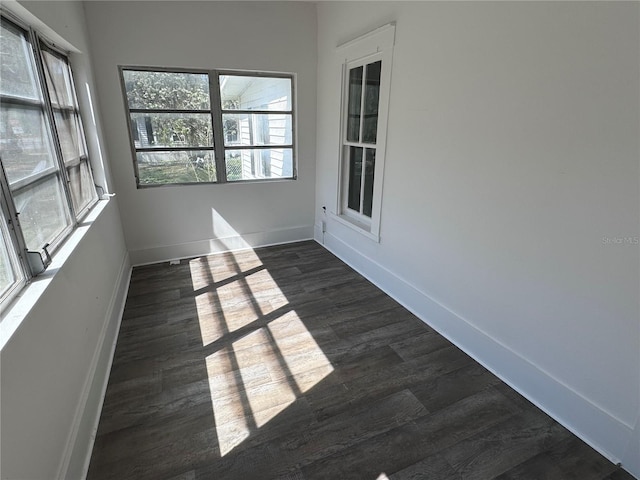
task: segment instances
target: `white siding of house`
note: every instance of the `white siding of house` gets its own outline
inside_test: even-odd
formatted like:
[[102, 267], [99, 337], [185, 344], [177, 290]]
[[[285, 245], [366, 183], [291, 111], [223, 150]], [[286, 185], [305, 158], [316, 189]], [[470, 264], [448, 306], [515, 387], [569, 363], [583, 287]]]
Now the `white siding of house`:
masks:
[[[243, 105], [248, 109], [279, 110], [288, 110], [287, 99], [275, 84], [269, 88], [259, 88], [255, 82], [246, 90], [241, 95]], [[291, 139], [286, 138], [287, 125], [291, 129], [291, 124], [287, 122], [289, 115], [275, 114], [269, 117], [268, 136], [265, 142], [277, 144], [291, 143]], [[293, 174], [291, 165], [285, 165], [285, 159], [281, 150], [270, 150], [271, 175], [277, 177], [289, 176]], [[251, 175], [251, 152], [242, 152], [243, 179], [250, 179], [263, 176], [261, 157], [267, 153], [256, 152], [253, 155], [253, 160], [256, 164], [256, 175]], [[242, 144], [249, 144], [248, 121], [242, 121]], [[258, 125], [253, 125], [256, 130], [254, 138], [262, 138], [262, 133]]]

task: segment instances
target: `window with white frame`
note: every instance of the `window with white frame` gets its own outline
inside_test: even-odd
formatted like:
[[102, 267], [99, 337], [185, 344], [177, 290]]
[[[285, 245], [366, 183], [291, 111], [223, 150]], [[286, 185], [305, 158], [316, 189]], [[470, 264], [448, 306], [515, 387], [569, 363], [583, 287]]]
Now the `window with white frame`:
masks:
[[341, 136], [341, 147], [338, 208], [338, 218], [344, 223], [364, 233], [375, 240], [379, 239], [383, 176], [384, 168], [392, 53], [396, 26], [390, 24], [339, 47], [339, 52], [344, 60], [342, 67], [343, 78]]
[[98, 199], [88, 159], [72, 77], [67, 56], [50, 45], [33, 30], [2, 15], [0, 29], [0, 167], [0, 211], [4, 220], [0, 229], [0, 302], [6, 302], [32, 276], [45, 267], [51, 255], [74, 228], [80, 219]]
[[127, 111], [137, 186], [142, 187], [175, 184], [222, 183], [231, 182], [296, 178], [294, 124], [294, 88], [292, 75], [257, 72], [237, 72], [214, 70], [203, 71], [138, 67], [120, 67], [125, 103]]
[[67, 57], [49, 46], [41, 39], [40, 44], [43, 68], [53, 116], [54, 124], [61, 150], [61, 154], [67, 175], [69, 188], [73, 205], [77, 216], [81, 216], [97, 200], [97, 196], [93, 181], [79, 108], [75, 92], [70, 65]]

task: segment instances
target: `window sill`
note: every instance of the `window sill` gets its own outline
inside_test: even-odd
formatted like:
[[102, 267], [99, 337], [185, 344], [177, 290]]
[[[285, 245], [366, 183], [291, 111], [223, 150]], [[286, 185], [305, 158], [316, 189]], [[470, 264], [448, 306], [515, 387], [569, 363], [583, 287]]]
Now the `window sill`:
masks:
[[380, 238], [378, 234], [370, 232], [370, 226], [349, 217], [349, 216], [342, 214], [330, 214], [337, 222], [350, 228], [371, 240], [375, 241], [376, 243], [380, 243]]
[[93, 223], [101, 214], [109, 203], [108, 199], [98, 201], [93, 208], [60, 247], [52, 258], [52, 262], [44, 273], [32, 279], [12, 301], [0, 312], [0, 351], [4, 348], [33, 308], [38, 302], [59, 271], [71, 256], [78, 245], [87, 233]]
[[243, 179], [245, 180], [235, 180], [223, 182], [203, 182], [181, 183], [153, 184], [137, 184], [137, 190], [151, 189], [163, 187], [181, 187], [203, 185], [201, 186], [222, 185], [245, 184], [256, 184], [279, 183], [292, 182], [298, 180], [297, 176], [293, 177], [271, 178]]

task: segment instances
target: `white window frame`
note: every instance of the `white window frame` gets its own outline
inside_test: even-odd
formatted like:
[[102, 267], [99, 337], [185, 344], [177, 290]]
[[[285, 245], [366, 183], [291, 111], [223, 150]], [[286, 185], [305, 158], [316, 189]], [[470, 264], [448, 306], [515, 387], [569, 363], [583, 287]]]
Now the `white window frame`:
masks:
[[17, 236], [17, 232], [8, 207], [9, 200], [5, 197], [4, 189], [0, 194], [0, 219], [10, 219], [6, 222], [0, 221], [0, 248], [6, 249], [10, 269], [14, 278], [13, 283], [8, 286], [6, 290], [0, 292], [0, 305], [10, 302], [20, 291], [27, 283], [30, 272], [26, 269], [26, 265], [21, 260], [16, 247], [20, 244]]
[[[380, 242], [380, 230], [384, 169], [386, 153], [386, 144], [392, 65], [393, 48], [395, 41], [395, 23], [390, 23], [339, 46], [338, 53], [342, 66], [342, 93], [341, 97], [340, 146], [336, 211], [336, 219], [341, 223], [355, 230], [376, 242]], [[377, 136], [375, 145], [364, 142], [351, 142], [347, 140], [347, 125], [349, 85], [349, 71], [354, 68], [376, 62], [382, 61], [379, 95]], [[348, 151], [350, 146], [372, 148], [376, 150], [374, 173], [372, 210], [371, 218], [348, 208], [349, 165]]]
[[[59, 49], [54, 44], [39, 36], [38, 55], [43, 68], [42, 75], [46, 78], [44, 73], [45, 65], [43, 52], [47, 51], [64, 64], [69, 76], [69, 82], [66, 86], [70, 104], [59, 106], [54, 105], [49, 92], [46, 93], [48, 106], [52, 115], [51, 119], [57, 144], [60, 142], [61, 133], [55, 119], [55, 112], [66, 112], [75, 118], [74, 126], [76, 130], [79, 151], [77, 156], [70, 159], [65, 157], [61, 148], [58, 154], [62, 159], [66, 175], [65, 180], [69, 188], [69, 196], [76, 220], [82, 219], [95, 205], [99, 199], [95, 186], [95, 182], [89, 157], [84, 126], [82, 121], [75, 82], [70, 62], [69, 53]], [[78, 167], [81, 173], [83, 164], [85, 165], [90, 176], [93, 188], [91, 197], [83, 204], [76, 205], [71, 188], [71, 170]]]
[[[10, 266], [13, 271], [14, 280], [5, 291], [0, 291], [0, 311], [4, 312], [6, 307], [33, 278], [43, 272], [50, 263], [52, 254], [58, 250], [92, 208], [99, 201], [92, 175], [90, 186], [94, 191], [91, 199], [79, 209], [74, 208], [67, 169], [75, 165], [64, 161], [52, 104], [44, 71], [43, 50], [47, 50], [65, 63], [68, 69], [70, 82], [68, 94], [73, 103], [73, 112], [79, 124], [78, 141], [84, 144], [84, 153], [79, 160], [86, 162], [91, 174], [91, 165], [86, 152], [86, 141], [79, 110], [77, 106], [77, 96], [69, 61], [69, 53], [56, 47], [38, 32], [9, 11], [0, 8], [1, 20], [19, 31], [26, 41], [25, 53], [28, 57], [28, 61], [33, 67], [31, 72], [39, 95], [38, 99], [24, 98], [7, 94], [0, 95], [7, 104], [25, 105], [29, 108], [40, 110], [42, 114], [43, 132], [46, 137], [43, 142], [49, 143], [53, 165], [42, 171], [20, 180], [10, 183], [0, 158], [0, 219], [3, 223], [0, 227], [0, 241], [7, 250]], [[20, 212], [15, 200], [19, 192], [54, 176], [58, 178], [61, 189], [65, 220], [65, 226], [46, 245], [30, 251], [27, 246], [20, 220]]]

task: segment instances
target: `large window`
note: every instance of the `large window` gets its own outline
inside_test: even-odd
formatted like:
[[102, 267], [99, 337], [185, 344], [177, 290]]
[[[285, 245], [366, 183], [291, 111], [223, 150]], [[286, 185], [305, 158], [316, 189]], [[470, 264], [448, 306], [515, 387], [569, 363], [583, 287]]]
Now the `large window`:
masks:
[[138, 187], [178, 184], [219, 183], [243, 181], [295, 178], [294, 108], [293, 75], [250, 72], [163, 70], [135, 67], [121, 67], [121, 76], [127, 110], [136, 177]]
[[340, 47], [339, 51], [344, 54], [343, 72], [343, 96], [341, 131], [341, 165], [339, 181], [338, 218], [344, 223], [378, 241], [382, 195], [382, 179], [385, 154], [387, 115], [389, 96], [391, 60], [395, 29], [394, 25], [388, 25]]
[[72, 230], [77, 222], [97, 200], [97, 196], [88, 159], [72, 77], [67, 57], [49, 45], [33, 31], [2, 17], [0, 32], [0, 166], [0, 211], [4, 220], [0, 229], [0, 301], [4, 301], [29, 277], [45, 266], [49, 257]]

